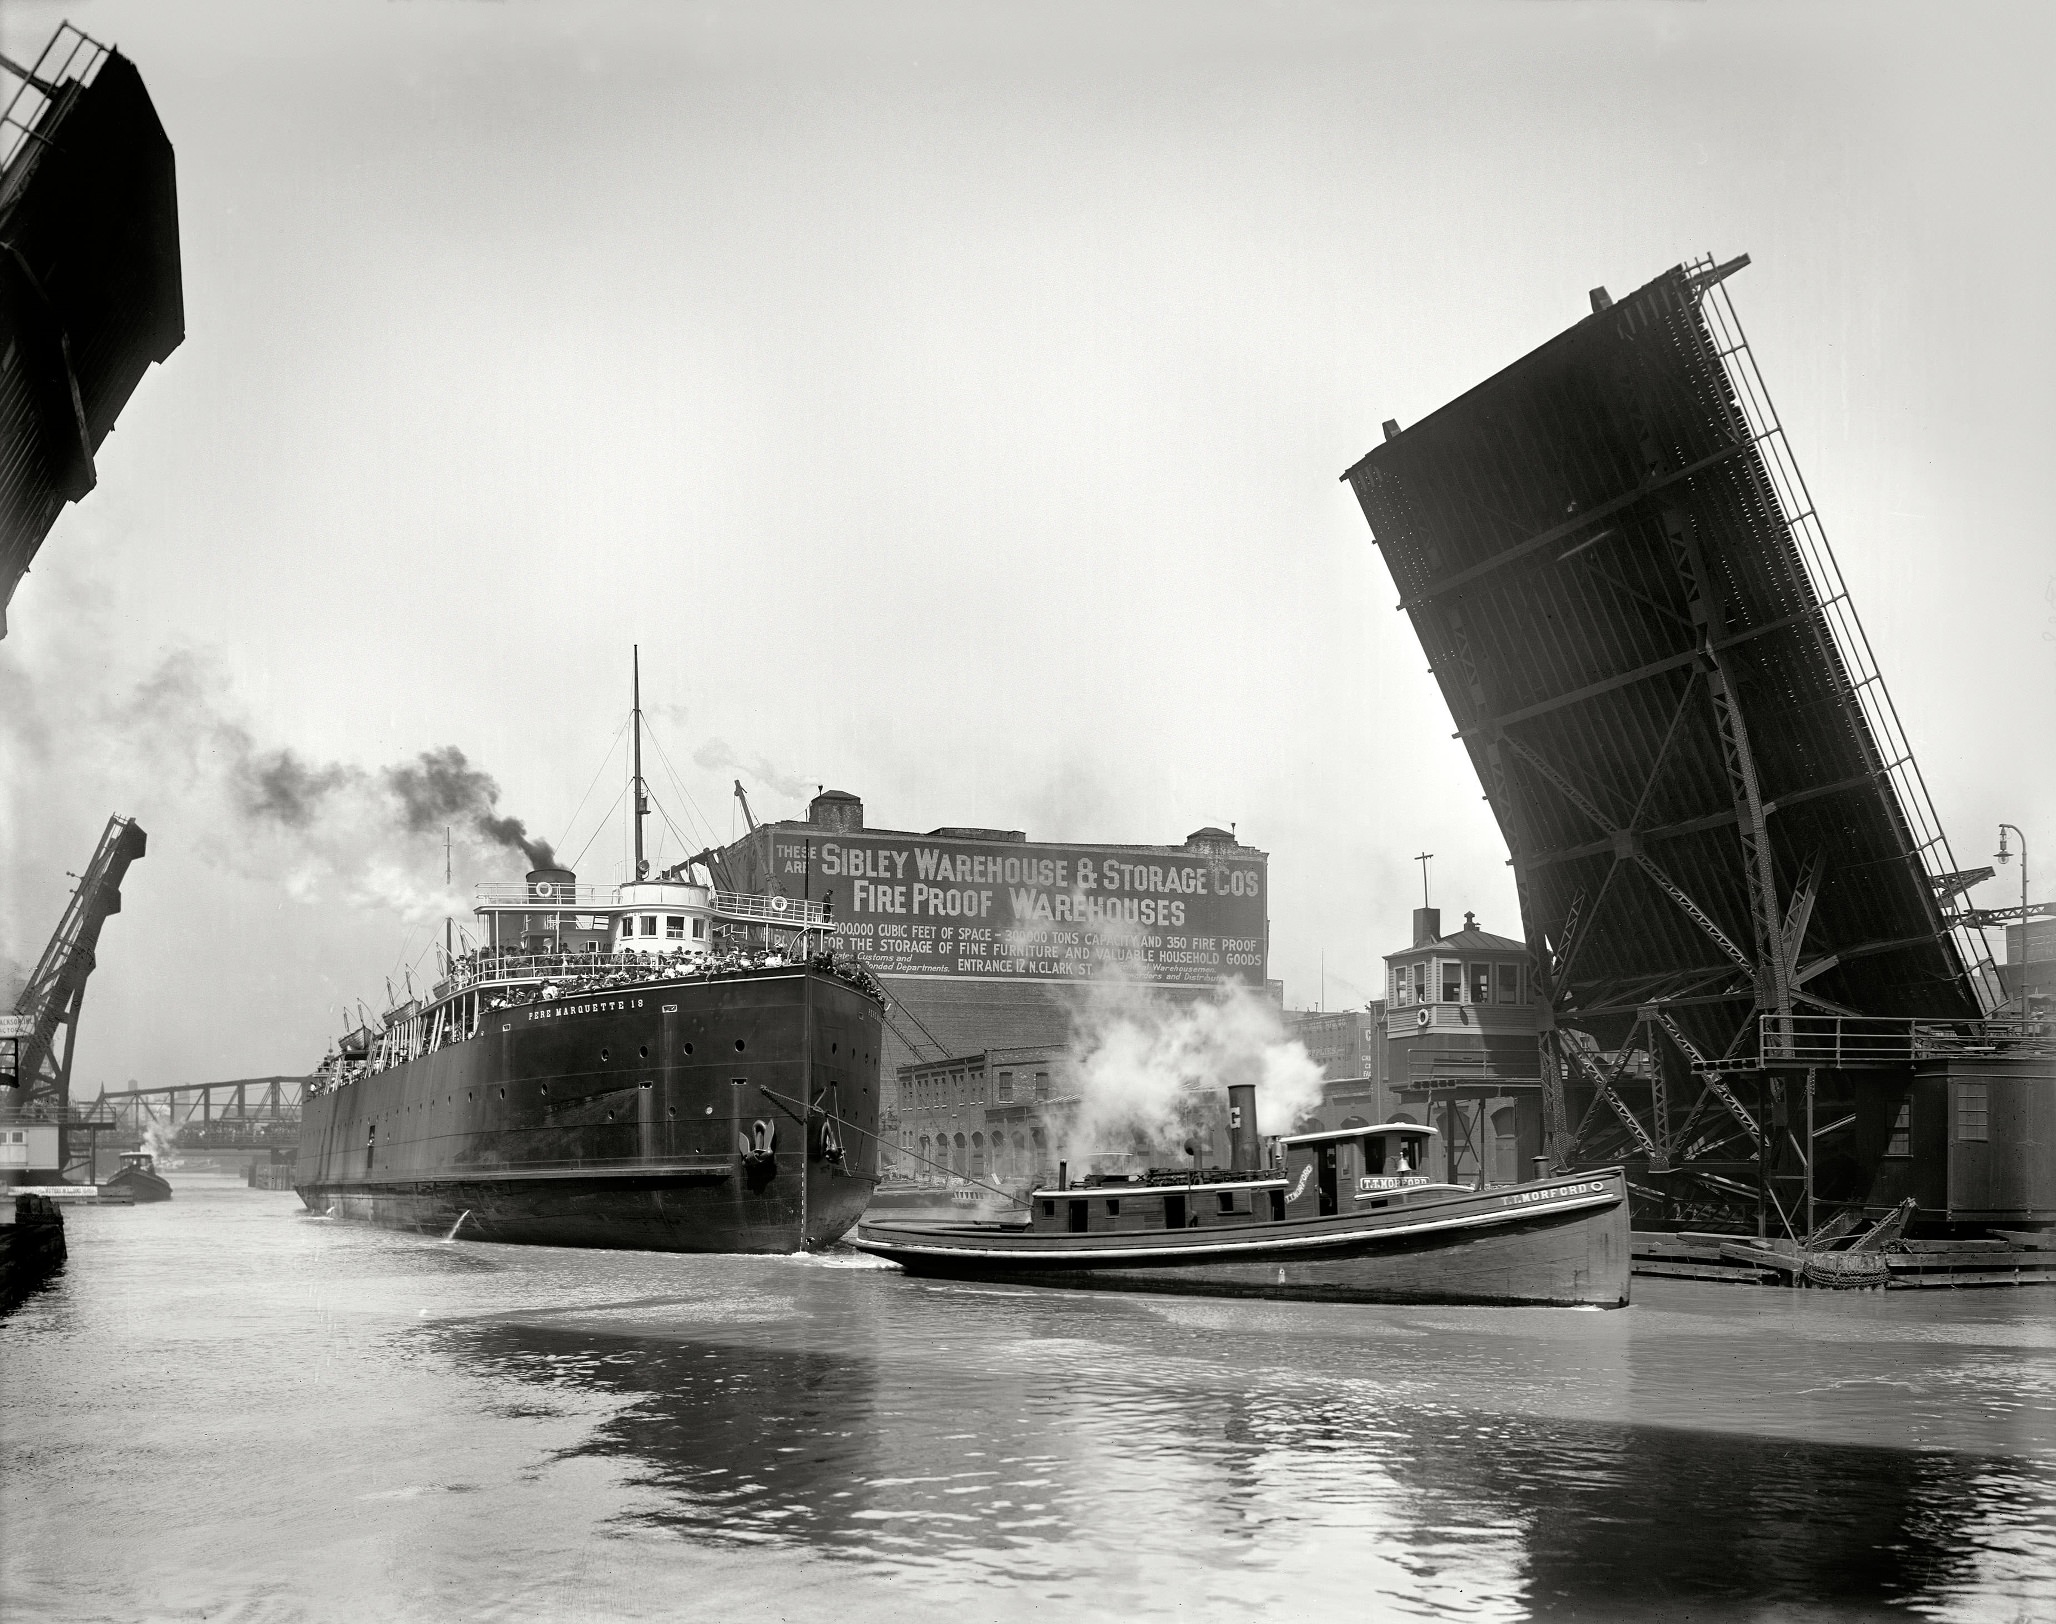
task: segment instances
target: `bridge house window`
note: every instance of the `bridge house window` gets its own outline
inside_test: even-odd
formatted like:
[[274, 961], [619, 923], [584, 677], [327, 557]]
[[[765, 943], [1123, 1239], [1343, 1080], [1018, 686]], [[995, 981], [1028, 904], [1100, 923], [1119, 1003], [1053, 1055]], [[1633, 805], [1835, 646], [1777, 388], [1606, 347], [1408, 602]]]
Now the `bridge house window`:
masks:
[[1502, 1004], [1513, 1004], [1519, 1002], [1519, 970], [1517, 966], [1509, 964], [1501, 964], [1496, 967], [1495, 973], [1497, 980], [1498, 1002]]
[[1402, 1006], [1409, 1004], [1411, 987], [1408, 968], [1402, 965], [1394, 968], [1392, 972], [1393, 992], [1392, 996], [1394, 1004]]
[[1473, 1004], [1486, 1004], [1491, 1002], [1491, 966], [1487, 964], [1474, 964], [1469, 966], [1470, 1000]]
[[1988, 1140], [1988, 1105], [1987, 1088], [1984, 1083], [1965, 1083], [1957, 1084], [1957, 1139], [1961, 1142], [1984, 1142]]
[[696, 917], [692, 921], [691, 935], [694, 940], [704, 940], [706, 933], [706, 922], [704, 918]]
[[1413, 1002], [1427, 1002], [1427, 963], [1423, 961], [1412, 966]]
[[1440, 976], [1440, 1001], [1447, 1003], [1461, 1002], [1462, 993], [1462, 967], [1457, 961], [1438, 961]]
[[641, 916], [639, 934], [645, 937], [655, 937], [657, 933], [657, 916]]
[[685, 932], [685, 916], [666, 916], [665, 921], [667, 939], [683, 939]]

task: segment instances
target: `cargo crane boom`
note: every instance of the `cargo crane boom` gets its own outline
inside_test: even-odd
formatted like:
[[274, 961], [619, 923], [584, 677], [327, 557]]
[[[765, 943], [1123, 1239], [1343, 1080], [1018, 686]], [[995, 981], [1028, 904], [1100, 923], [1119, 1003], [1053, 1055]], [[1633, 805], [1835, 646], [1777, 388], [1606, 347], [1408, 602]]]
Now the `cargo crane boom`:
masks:
[[128, 866], [146, 853], [146, 835], [132, 819], [111, 816], [86, 871], [81, 875], [59, 923], [16, 1002], [14, 1011], [21, 1029], [15, 1104], [29, 1113], [42, 1112], [59, 1123], [60, 1166], [67, 1175], [85, 1157], [73, 1154], [72, 1122], [69, 1087], [77, 1021], [103, 922], [121, 908], [120, 887]]
[[759, 826], [751, 810], [744, 788], [739, 779], [734, 782], [734, 794], [742, 809], [748, 831], [753, 834]]

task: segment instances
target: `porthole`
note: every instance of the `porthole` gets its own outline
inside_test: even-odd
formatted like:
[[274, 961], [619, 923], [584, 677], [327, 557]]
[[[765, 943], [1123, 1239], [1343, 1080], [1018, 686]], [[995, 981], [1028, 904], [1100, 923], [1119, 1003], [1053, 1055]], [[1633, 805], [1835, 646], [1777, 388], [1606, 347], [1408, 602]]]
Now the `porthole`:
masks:
[[498, 1092], [500, 1098], [504, 1100], [506, 1097], [506, 1090], [504, 1086], [499, 1088]]
[[648, 1059], [649, 1051], [647, 1045], [639, 1047], [639, 1058]]
[[603, 1048], [600, 1052], [600, 1059], [603, 1064], [609, 1060], [609, 1051]]
[[746, 1046], [745, 1039], [739, 1038], [734, 1041], [734, 1047], [737, 1052], [743, 1052]]
[[676, 1106], [667, 1108], [667, 1117], [671, 1118], [675, 1118], [677, 1114]]
[[694, 1052], [694, 1046], [689, 1042], [684, 1045], [683, 1054], [689, 1058]]
[[831, 1055], [837, 1054], [838, 1047], [837, 1043], [831, 1042]]

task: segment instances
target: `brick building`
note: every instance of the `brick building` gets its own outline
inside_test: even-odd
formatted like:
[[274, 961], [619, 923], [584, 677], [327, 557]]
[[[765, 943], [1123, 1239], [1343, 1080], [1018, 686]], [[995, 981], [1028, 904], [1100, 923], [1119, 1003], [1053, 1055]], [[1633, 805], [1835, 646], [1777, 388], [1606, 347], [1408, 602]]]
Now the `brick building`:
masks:
[[866, 826], [863, 801], [845, 791], [825, 790], [811, 802], [807, 819], [763, 824], [714, 856], [717, 885], [828, 903], [837, 925], [839, 946], [858, 952], [878, 975], [890, 999], [881, 1071], [886, 1115], [896, 1115], [898, 1074], [909, 1065], [948, 1067], [997, 1052], [1064, 1049], [1079, 988], [1112, 966], [1173, 1000], [1204, 998], [1223, 976], [1264, 990], [1267, 964], [1267, 853], [1239, 842], [1232, 830], [1202, 827], [1177, 845], [1113, 845], [1031, 842], [1024, 831], [947, 826], [923, 833]]

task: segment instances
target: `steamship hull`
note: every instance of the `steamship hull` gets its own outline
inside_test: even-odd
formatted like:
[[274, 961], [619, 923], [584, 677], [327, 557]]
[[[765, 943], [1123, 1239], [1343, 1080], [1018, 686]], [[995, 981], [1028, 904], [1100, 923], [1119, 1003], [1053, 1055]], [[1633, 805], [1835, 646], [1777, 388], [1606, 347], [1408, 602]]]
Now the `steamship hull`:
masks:
[[836, 1241], [858, 1220], [876, 1183], [880, 1003], [837, 975], [797, 966], [717, 976], [661, 979], [485, 1012], [476, 1035], [306, 1099], [295, 1187], [308, 1209], [383, 1227], [509, 1243], [691, 1252], [788, 1252]]
[[[1630, 1300], [1630, 1234], [1626, 1184], [1618, 1168], [1521, 1185], [1445, 1195], [1367, 1213], [1349, 1213], [1236, 1227], [1070, 1234], [1005, 1231], [993, 1226], [864, 1222], [852, 1244], [921, 1275], [1057, 1287], [1369, 1303], [1589, 1306], [1620, 1307]], [[1055, 1197], [1058, 1201], [1129, 1192], [1087, 1187]]]

